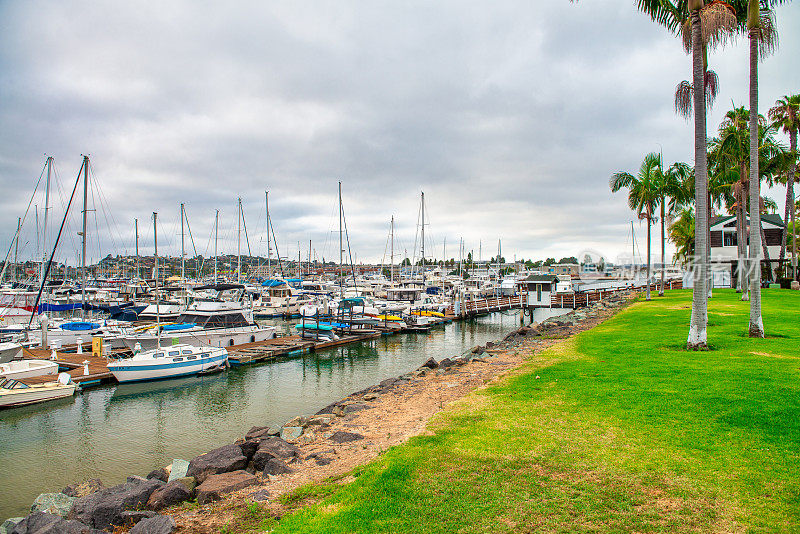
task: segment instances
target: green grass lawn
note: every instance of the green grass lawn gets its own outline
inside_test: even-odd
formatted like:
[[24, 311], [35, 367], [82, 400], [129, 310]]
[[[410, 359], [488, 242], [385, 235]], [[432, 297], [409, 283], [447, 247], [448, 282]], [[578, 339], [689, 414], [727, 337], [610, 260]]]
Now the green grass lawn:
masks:
[[417, 437], [357, 471], [355, 481], [341, 486], [322, 485], [301, 490], [306, 494], [324, 497], [317, 504], [300, 508], [269, 527], [280, 533], [414, 532], [419, 533], [554, 532], [744, 532], [800, 532], [800, 359], [799, 292], [773, 289], [763, 291], [764, 323], [768, 338], [759, 341], [747, 338], [749, 305], [731, 291], [715, 291], [709, 310], [709, 352], [684, 351], [689, 322], [691, 291], [673, 291], [650, 302], [638, 302], [604, 324], [532, 357], [518, 373], [467, 397], [438, 416], [430, 425], [433, 435]]

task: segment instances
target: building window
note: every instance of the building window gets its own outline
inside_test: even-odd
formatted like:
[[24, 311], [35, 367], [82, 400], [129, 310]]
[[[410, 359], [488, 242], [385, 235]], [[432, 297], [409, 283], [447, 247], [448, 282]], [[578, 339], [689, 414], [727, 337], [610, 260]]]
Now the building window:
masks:
[[541, 302], [542, 298], [542, 286], [537, 284], [537, 302]]
[[723, 246], [737, 246], [737, 237], [735, 232], [723, 232]]

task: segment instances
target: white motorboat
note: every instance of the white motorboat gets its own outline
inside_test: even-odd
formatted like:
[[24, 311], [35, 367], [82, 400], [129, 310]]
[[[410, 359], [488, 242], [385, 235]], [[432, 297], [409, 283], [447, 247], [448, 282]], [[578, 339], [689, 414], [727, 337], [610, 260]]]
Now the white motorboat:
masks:
[[46, 360], [19, 360], [6, 363], [0, 364], [0, 377], [16, 379], [55, 374], [58, 372], [58, 363]]
[[0, 363], [5, 363], [14, 360], [23, 358], [23, 352], [22, 345], [18, 343], [10, 342], [2, 342], [0, 345]]
[[177, 319], [175, 324], [166, 325], [136, 334], [122, 336], [122, 340], [127, 347], [135, 349], [138, 342], [140, 349], [149, 350], [157, 348], [161, 342], [175, 344], [186, 344], [197, 346], [223, 347], [272, 339], [276, 334], [276, 328], [271, 326], [262, 326], [254, 323], [246, 317], [252, 315], [252, 309], [246, 310], [238, 301], [212, 300], [195, 300]]
[[72, 396], [75, 392], [76, 388], [76, 384], [72, 383], [70, 376], [66, 373], [61, 373], [58, 377], [58, 381], [43, 383], [44, 384], [28, 385], [11, 378], [6, 378], [0, 379], [0, 408], [4, 408], [24, 405], [42, 402]]
[[228, 353], [225, 348], [215, 347], [201, 347], [185, 344], [179, 344], [140, 352], [132, 357], [111, 362], [106, 366], [119, 382], [131, 382], [153, 380], [195, 375], [224, 367], [227, 363]]

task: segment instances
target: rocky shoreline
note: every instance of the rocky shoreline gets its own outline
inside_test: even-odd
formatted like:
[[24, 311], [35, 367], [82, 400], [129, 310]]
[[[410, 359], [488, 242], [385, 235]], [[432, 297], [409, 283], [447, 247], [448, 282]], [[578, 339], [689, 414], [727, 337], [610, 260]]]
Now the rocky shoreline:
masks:
[[[465, 354], [436, 360], [431, 357], [417, 369], [352, 394], [312, 415], [296, 417], [280, 428], [253, 427], [240, 439], [189, 460], [174, 460], [170, 466], [154, 470], [145, 477], [132, 475], [122, 484], [106, 488], [98, 479], [68, 486], [58, 493], [45, 493], [36, 498], [27, 517], [7, 519], [0, 527], [0, 534], [66, 533], [73, 534], [125, 531], [135, 534], [168, 534], [176, 531], [195, 532], [218, 532], [230, 519], [237, 505], [243, 502], [259, 502], [276, 518], [285, 513], [277, 498], [304, 484], [343, 475], [374, 458], [387, 449], [425, 431], [426, 422], [444, 406], [516, 367], [531, 353], [593, 326], [610, 316], [631, 299], [629, 294], [618, 296], [540, 323], [513, 330], [501, 340], [476, 347]], [[188, 501], [196, 501], [198, 507], [179, 506]]]

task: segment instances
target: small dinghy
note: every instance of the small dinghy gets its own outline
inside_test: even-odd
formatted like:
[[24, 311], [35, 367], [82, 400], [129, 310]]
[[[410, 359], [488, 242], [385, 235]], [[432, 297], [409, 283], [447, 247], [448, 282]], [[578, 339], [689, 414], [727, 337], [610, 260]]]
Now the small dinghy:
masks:
[[58, 373], [58, 363], [46, 360], [18, 360], [0, 364], [0, 377], [14, 379], [27, 378]]
[[58, 377], [58, 381], [43, 383], [44, 384], [28, 385], [13, 379], [6, 378], [0, 379], [0, 408], [19, 406], [63, 398], [72, 396], [75, 392], [76, 388], [76, 384], [72, 383], [71, 378], [67, 373], [61, 373]]

